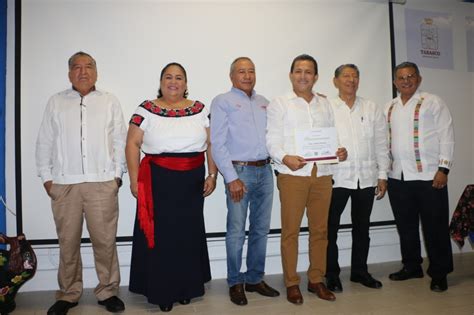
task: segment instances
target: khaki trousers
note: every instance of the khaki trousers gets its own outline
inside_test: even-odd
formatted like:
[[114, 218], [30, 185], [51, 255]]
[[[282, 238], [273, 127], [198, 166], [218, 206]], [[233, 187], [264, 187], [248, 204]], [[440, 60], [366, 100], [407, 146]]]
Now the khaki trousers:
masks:
[[120, 280], [119, 266], [116, 247], [116, 239], [118, 215], [118, 200], [117, 195], [118, 189], [117, 182], [113, 181], [74, 184], [68, 185], [53, 184], [50, 193], [52, 200], [52, 207], [60, 248], [60, 259], [58, 273], [59, 289], [56, 294], [56, 299], [72, 302], [77, 302], [81, 296], [83, 291], [82, 270], [82, 263], [80, 250], [83, 222], [85, 217], [94, 253], [95, 266], [99, 282], [94, 291], [98, 300], [104, 300], [117, 294]]
[[281, 239], [281, 254], [285, 286], [288, 287], [300, 284], [300, 278], [297, 273], [298, 247], [298, 240], [300, 228], [305, 209], [308, 220], [309, 234], [309, 253], [310, 265], [307, 272], [308, 280], [312, 283], [322, 282], [326, 271], [327, 231], [329, 209], [332, 191], [332, 176], [326, 176], [316, 177], [318, 167], [314, 166], [312, 171], [311, 176], [296, 176], [285, 174], [279, 174], [277, 178], [277, 185], [280, 193], [281, 209], [281, 222], [282, 226]]

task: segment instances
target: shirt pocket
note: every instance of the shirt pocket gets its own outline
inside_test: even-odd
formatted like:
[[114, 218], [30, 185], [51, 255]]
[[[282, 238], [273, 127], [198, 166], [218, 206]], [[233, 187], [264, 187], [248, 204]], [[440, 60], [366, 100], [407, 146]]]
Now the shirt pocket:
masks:
[[349, 127], [344, 125], [336, 125], [337, 137], [339, 139], [340, 145], [341, 146], [346, 148], [347, 150], [348, 148], [352, 142], [352, 134]]
[[373, 139], [374, 137], [374, 122], [368, 119], [365, 119], [365, 121], [363, 116], [361, 119], [361, 133], [363, 138], [366, 139]]

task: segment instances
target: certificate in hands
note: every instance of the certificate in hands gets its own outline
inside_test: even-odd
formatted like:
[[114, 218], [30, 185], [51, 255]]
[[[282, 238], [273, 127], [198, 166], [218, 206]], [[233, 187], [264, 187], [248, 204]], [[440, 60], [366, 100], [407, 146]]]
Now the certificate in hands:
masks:
[[321, 128], [314, 128], [307, 130], [296, 130], [295, 135], [296, 151], [298, 155], [302, 157], [307, 161], [315, 161], [319, 164], [339, 163], [337, 155], [336, 157], [337, 145], [337, 132], [335, 127], [323, 127]]

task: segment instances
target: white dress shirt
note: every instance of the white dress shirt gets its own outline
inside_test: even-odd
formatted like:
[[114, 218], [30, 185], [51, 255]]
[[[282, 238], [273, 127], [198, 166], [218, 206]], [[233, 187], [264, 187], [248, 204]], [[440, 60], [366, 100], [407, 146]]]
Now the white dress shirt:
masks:
[[74, 184], [86, 182], [100, 182], [112, 180], [116, 177], [120, 178], [126, 169], [124, 148], [127, 131], [120, 104], [115, 96], [107, 92], [96, 90], [82, 97], [78, 92], [72, 89], [68, 89], [54, 95], [49, 99], [38, 135], [36, 146], [36, 161], [38, 174], [44, 182], [52, 180], [55, 184]]
[[[266, 138], [267, 148], [271, 157], [275, 163], [275, 169], [280, 173], [298, 176], [311, 176], [311, 172], [313, 167], [313, 162], [309, 162], [302, 168], [296, 171], [292, 171], [282, 162], [284, 155], [297, 155], [295, 140], [295, 131], [300, 130], [308, 130], [312, 128], [327, 127], [334, 127], [334, 116], [329, 101], [324, 97], [317, 95], [314, 96], [310, 103], [292, 92], [286, 95], [278, 97], [271, 101], [267, 109], [267, 133]], [[318, 165], [317, 177], [333, 174], [329, 165]]]
[[333, 175], [334, 183], [333, 187], [341, 187], [351, 189], [357, 189], [358, 182], [361, 188], [373, 187], [377, 185], [377, 179], [387, 179], [387, 173], [390, 163], [388, 152], [386, 123], [382, 110], [377, 107], [372, 101], [357, 96], [352, 109], [342, 100], [339, 97], [330, 101], [333, 108], [336, 126], [341, 147], [346, 147], [348, 154], [347, 160], [333, 165]]
[[[399, 95], [385, 106], [384, 114], [387, 120], [390, 109], [391, 109], [390, 125], [391, 145], [392, 168], [388, 175], [390, 178], [401, 179], [402, 173], [405, 180], [432, 180], [439, 167], [451, 168], [454, 151], [454, 137], [452, 117], [447, 106], [438, 96], [424, 92], [417, 91], [405, 105], [403, 105]], [[414, 122], [415, 109], [420, 101], [422, 103], [419, 110], [418, 137], [421, 169], [418, 169], [417, 165], [415, 144], [416, 142]]]

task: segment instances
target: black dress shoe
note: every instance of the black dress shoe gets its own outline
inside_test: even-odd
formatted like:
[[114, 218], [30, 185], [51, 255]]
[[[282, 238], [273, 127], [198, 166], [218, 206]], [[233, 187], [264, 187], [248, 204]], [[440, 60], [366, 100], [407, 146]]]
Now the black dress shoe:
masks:
[[177, 301], [182, 305], [188, 305], [190, 303], [190, 299], [184, 299]]
[[48, 309], [47, 314], [48, 315], [63, 315], [67, 314], [69, 309], [74, 307], [78, 305], [78, 303], [76, 302], [70, 302], [62, 300], [58, 300]]
[[389, 275], [390, 280], [397, 281], [401, 281], [410, 279], [415, 278], [423, 278], [423, 271], [420, 269], [413, 270], [409, 270], [404, 267], [400, 271], [393, 273]]
[[433, 278], [431, 282], [430, 289], [435, 292], [443, 292], [447, 290], [448, 289], [447, 278], [445, 277], [441, 277], [443, 278]]
[[382, 287], [382, 283], [379, 281], [375, 279], [368, 273], [366, 274], [351, 274], [350, 280], [353, 282], [360, 283], [365, 286], [371, 288], [377, 289]]
[[173, 304], [160, 304], [159, 307], [162, 312], [170, 312], [172, 310], [173, 306]]
[[280, 295], [278, 291], [271, 287], [263, 281], [260, 282], [256, 284], [245, 284], [245, 291], [250, 292], [256, 292], [264, 296], [271, 297], [276, 297]]
[[122, 312], [125, 310], [125, 306], [122, 300], [120, 300], [117, 296], [113, 296], [111, 297], [106, 299], [102, 301], [98, 301], [98, 304], [101, 305], [105, 306], [107, 311], [114, 313]]
[[343, 290], [342, 284], [339, 277], [337, 276], [326, 276], [326, 287], [331, 291], [336, 293], [340, 293], [344, 291]]
[[237, 284], [229, 288], [229, 292], [230, 300], [235, 304], [240, 306], [247, 305], [248, 303], [247, 298], [246, 298], [243, 284]]

